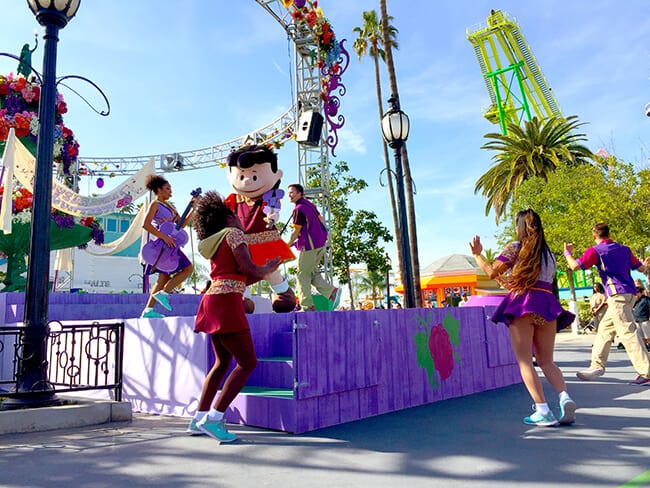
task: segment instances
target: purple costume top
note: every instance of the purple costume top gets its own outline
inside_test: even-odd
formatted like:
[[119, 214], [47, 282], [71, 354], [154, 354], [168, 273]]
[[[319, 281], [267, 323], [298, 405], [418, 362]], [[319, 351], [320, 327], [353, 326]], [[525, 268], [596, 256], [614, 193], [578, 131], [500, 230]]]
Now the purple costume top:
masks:
[[593, 266], [596, 266], [600, 275], [607, 297], [619, 294], [636, 294], [636, 288], [630, 273], [630, 269], [638, 269], [642, 264], [635, 256], [632, 252], [629, 247], [620, 244], [608, 239], [604, 239], [598, 244], [587, 249], [584, 253], [577, 261], [582, 269], [587, 269]]
[[325, 246], [327, 239], [327, 231], [323, 223], [320, 215], [315, 205], [305, 198], [301, 198], [296, 202], [293, 214], [293, 224], [301, 226], [301, 231], [294, 245], [299, 250], [311, 250], [321, 248]]
[[[169, 206], [161, 202], [158, 202], [158, 208], [152, 220], [152, 224], [157, 230], [163, 222], [172, 220], [177, 213]], [[167, 274], [172, 275], [187, 267], [191, 262], [185, 254], [179, 249], [178, 250], [179, 262], [177, 268], [173, 271], [169, 273], [164, 273]], [[149, 274], [155, 273], [160, 271], [156, 269], [151, 269], [151, 265], [147, 265], [146, 273]]]
[[[522, 293], [518, 294], [511, 292], [505, 297], [490, 318], [495, 323], [501, 322], [509, 326], [514, 319], [527, 314], [534, 314], [540, 316], [547, 322], [557, 320], [557, 331], [565, 328], [573, 322], [575, 315], [563, 309], [559, 301], [553, 293], [553, 283], [556, 267], [555, 257], [547, 250], [545, 255], [542, 259], [542, 267], [536, 282], [532, 288]], [[516, 264], [521, 248], [521, 242], [515, 241], [507, 245], [497, 259], [507, 265], [510, 270]]]

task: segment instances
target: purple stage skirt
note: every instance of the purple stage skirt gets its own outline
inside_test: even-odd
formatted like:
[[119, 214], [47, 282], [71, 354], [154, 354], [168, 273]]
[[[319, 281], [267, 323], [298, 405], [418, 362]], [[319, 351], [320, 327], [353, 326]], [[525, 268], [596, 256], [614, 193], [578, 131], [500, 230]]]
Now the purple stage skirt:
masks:
[[505, 297], [490, 318], [493, 322], [497, 323], [501, 322], [508, 326], [516, 318], [531, 313], [536, 314], [544, 318], [548, 323], [557, 319], [557, 331], [561, 330], [569, 326], [573, 321], [576, 316], [572, 313], [567, 311], [562, 308], [559, 301], [552, 292], [552, 283], [537, 281], [533, 288], [522, 294], [518, 295], [510, 293]]

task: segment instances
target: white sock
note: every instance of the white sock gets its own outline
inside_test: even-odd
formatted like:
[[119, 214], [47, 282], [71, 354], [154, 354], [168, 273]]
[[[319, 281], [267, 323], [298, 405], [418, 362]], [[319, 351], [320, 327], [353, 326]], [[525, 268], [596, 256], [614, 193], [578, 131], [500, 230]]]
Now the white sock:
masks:
[[287, 280], [283, 280], [283, 281], [275, 285], [271, 285], [272, 290], [277, 294], [283, 293], [287, 291], [289, 288], [288, 282]]
[[193, 419], [198, 423], [199, 422], [208, 414], [208, 411], [199, 411], [197, 410], [194, 415]]
[[143, 313], [146, 313], [154, 310], [154, 308], [152, 307], [146, 307], [143, 311]]
[[161, 290], [154, 294], [157, 295], [168, 295], [168, 291], [167, 293], [165, 290]]
[[208, 420], [213, 421], [217, 421], [221, 420], [224, 416], [224, 412], [221, 412], [213, 408], [212, 407], [208, 413], [207, 412]]
[[571, 398], [567, 392], [566, 391], [562, 391], [559, 395], [559, 400], [561, 403], [568, 400], [571, 400]]
[[535, 405], [536, 407], [536, 411], [541, 414], [541, 415], [546, 416], [549, 414], [550, 410], [547, 403], [537, 403]]

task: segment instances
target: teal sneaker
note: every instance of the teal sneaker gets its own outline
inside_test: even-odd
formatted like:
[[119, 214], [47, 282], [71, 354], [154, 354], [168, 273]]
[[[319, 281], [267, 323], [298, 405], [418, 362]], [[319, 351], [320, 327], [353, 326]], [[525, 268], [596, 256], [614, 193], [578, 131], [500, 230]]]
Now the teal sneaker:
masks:
[[165, 317], [164, 315], [159, 313], [154, 310], [150, 310], [142, 313], [141, 318], [161, 318]]
[[219, 421], [211, 421], [206, 418], [202, 421], [197, 423], [197, 427], [203, 432], [217, 440], [221, 443], [228, 443], [236, 441], [239, 438], [234, 434], [228, 431], [225, 425], [225, 420], [223, 419]]
[[525, 424], [532, 425], [548, 427], [555, 426], [559, 424], [551, 411], [545, 416], [536, 411], [529, 416], [524, 418], [523, 421]]
[[171, 311], [172, 309], [168, 299], [168, 294], [163, 292], [158, 292], [152, 296], [161, 306], [163, 306], [166, 310]]
[[560, 403], [560, 415], [559, 424], [564, 425], [569, 425], [575, 422], [575, 417], [576, 405], [574, 401], [570, 398]]
[[194, 436], [206, 435], [206, 433], [199, 428], [195, 419], [193, 417], [190, 421], [186, 431], [187, 434]]

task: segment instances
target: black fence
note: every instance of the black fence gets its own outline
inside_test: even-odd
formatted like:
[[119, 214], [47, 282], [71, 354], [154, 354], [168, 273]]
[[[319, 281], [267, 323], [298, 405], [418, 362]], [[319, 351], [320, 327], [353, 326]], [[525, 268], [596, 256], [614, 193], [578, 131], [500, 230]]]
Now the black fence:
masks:
[[[47, 346], [47, 367], [49, 384], [46, 389], [55, 393], [74, 392], [92, 390], [112, 390], [116, 401], [122, 401], [122, 378], [124, 334], [124, 322], [115, 323], [63, 324], [57, 321], [48, 323]], [[18, 383], [17, 373], [20, 367], [25, 326], [18, 326], [0, 326], [0, 397], [26, 396], [25, 392], [15, 393]], [[42, 394], [43, 389], [39, 389], [35, 394]]]

